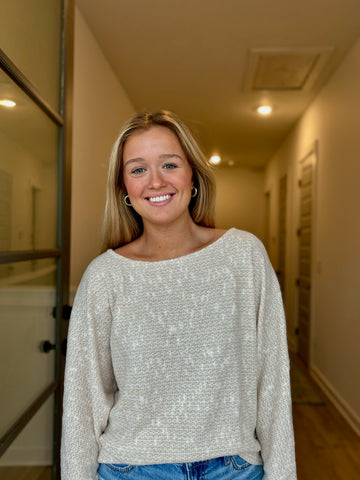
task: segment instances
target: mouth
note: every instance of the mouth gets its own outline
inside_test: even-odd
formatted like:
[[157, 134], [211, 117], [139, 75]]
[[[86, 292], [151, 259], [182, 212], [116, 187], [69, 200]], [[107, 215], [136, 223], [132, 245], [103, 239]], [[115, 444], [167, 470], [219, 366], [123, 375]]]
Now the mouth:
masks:
[[152, 203], [158, 203], [165, 202], [170, 199], [173, 195], [174, 194], [165, 194], [156, 196], [149, 197], [145, 198]]

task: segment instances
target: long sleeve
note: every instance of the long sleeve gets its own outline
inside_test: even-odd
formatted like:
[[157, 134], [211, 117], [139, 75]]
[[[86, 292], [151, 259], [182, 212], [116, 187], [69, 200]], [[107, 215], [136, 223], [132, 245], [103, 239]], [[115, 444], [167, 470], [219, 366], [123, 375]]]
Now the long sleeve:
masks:
[[257, 335], [258, 361], [258, 408], [256, 432], [261, 445], [261, 452], [264, 463], [264, 480], [296, 480], [295, 454], [292, 418], [289, 372], [289, 362], [286, 333], [286, 326], [281, 295], [277, 279], [264, 248], [261, 245], [260, 260], [262, 264], [260, 283], [260, 298], [258, 314]]
[[106, 428], [109, 412], [113, 405], [116, 388], [113, 371], [110, 350], [111, 311], [109, 307], [106, 275], [96, 268], [96, 263], [92, 263], [86, 271], [78, 289], [74, 303], [69, 329], [65, 379], [63, 425], [61, 457], [62, 480], [88, 480], [97, 478], [99, 443], [100, 436]]

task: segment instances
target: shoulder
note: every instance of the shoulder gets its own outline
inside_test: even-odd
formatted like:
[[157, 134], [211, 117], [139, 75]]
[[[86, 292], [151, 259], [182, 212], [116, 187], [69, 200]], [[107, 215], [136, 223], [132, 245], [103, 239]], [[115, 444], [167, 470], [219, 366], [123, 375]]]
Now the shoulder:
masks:
[[270, 261], [266, 250], [262, 242], [258, 237], [251, 233], [246, 231], [234, 228], [230, 228], [223, 237], [224, 241], [222, 244], [223, 245], [223, 249], [233, 260], [240, 259], [249, 266], [251, 265], [255, 270], [260, 271], [267, 269], [270, 265]]
[[245, 247], [250, 248], [256, 251], [264, 251], [265, 249], [263, 244], [260, 239], [253, 234], [249, 232], [235, 228], [231, 228], [224, 233], [224, 238], [228, 244], [232, 244], [243, 248]]
[[86, 269], [86, 272], [93, 274], [99, 273], [110, 268], [111, 264], [111, 256], [112, 252], [111, 250], [107, 250], [107, 251], [94, 258], [89, 264]]
[[89, 286], [96, 285], [98, 286], [100, 282], [104, 282], [108, 277], [112, 269], [111, 249], [94, 258], [89, 264], [85, 270], [80, 285], [85, 284]]

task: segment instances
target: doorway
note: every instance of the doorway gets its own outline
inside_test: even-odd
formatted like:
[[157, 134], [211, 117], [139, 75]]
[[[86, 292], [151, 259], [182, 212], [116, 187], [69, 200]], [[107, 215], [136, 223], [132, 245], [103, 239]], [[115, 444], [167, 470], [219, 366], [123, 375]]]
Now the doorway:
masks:
[[286, 246], [287, 234], [286, 230], [287, 208], [287, 175], [283, 175], [279, 181], [279, 206], [278, 229], [278, 267], [276, 271], [279, 283], [283, 298], [285, 298], [285, 286], [286, 282], [285, 278], [286, 264], [285, 266], [286, 258]]
[[72, 51], [73, 0], [49, 0], [40, 4], [38, 0], [20, 1], [4, 0], [1, 6], [4, 15], [0, 15], [1, 44], [0, 57], [0, 98], [5, 101], [0, 105], [0, 203], [5, 206], [4, 215], [0, 216], [0, 336], [2, 340], [0, 355], [0, 460], [1, 478], [9, 478], [5, 472], [12, 468], [33, 465], [50, 466], [53, 478], [60, 478], [59, 455], [64, 357], [62, 347], [67, 327], [63, 306], [67, 304], [69, 264], [69, 238], [71, 123], [71, 103]]
[[299, 190], [299, 225], [297, 230], [298, 242], [298, 262], [297, 291], [297, 324], [298, 346], [298, 354], [307, 367], [311, 362], [311, 339], [313, 303], [313, 238], [315, 187], [315, 178], [317, 162], [317, 146], [316, 144], [300, 162], [300, 177], [298, 182]]

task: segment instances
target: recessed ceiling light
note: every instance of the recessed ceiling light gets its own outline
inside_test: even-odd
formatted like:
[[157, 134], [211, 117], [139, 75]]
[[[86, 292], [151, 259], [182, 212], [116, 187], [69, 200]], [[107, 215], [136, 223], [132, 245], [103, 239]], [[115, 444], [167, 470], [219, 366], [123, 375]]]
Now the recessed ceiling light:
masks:
[[216, 165], [220, 164], [221, 160], [221, 157], [218, 155], [212, 155], [209, 160], [209, 161], [212, 165]]
[[16, 103], [14, 101], [7, 99], [1, 99], [0, 102], [0, 106], [9, 107], [7, 108], [12, 108], [16, 106]]
[[229, 160], [228, 163], [228, 164], [230, 167], [234, 166], [235, 162], [233, 160]]
[[273, 110], [273, 108], [269, 105], [262, 105], [258, 107], [256, 109], [258, 113], [265, 116], [271, 114]]

